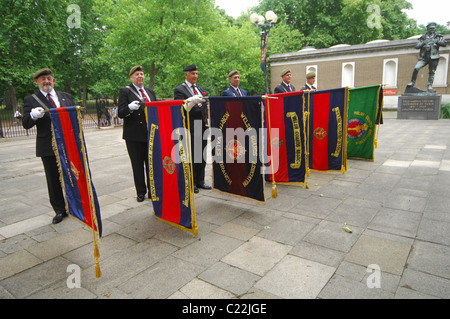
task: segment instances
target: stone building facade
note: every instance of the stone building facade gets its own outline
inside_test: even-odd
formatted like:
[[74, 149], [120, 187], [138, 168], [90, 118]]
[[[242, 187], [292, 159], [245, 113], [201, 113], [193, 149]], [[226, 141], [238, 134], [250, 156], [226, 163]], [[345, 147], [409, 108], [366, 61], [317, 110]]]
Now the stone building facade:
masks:
[[[419, 50], [414, 48], [420, 35], [408, 39], [391, 41], [385, 40], [378, 40], [359, 45], [339, 45], [322, 49], [306, 48], [296, 52], [273, 55], [269, 57], [271, 69], [271, 87], [273, 88], [281, 82], [280, 75], [283, 69], [289, 68], [293, 74], [292, 83], [296, 88], [300, 88], [304, 85], [306, 72], [316, 71], [316, 87], [321, 90], [343, 87], [360, 87], [379, 84], [384, 84], [385, 108], [396, 109], [398, 98], [404, 91], [411, 78], [412, 72], [418, 60]], [[443, 98], [443, 103], [450, 102], [450, 74], [449, 70], [450, 58], [450, 35], [444, 35], [448, 45], [440, 48], [440, 62], [436, 73], [433, 87]], [[428, 78], [428, 65], [421, 69], [415, 87], [426, 90]]]

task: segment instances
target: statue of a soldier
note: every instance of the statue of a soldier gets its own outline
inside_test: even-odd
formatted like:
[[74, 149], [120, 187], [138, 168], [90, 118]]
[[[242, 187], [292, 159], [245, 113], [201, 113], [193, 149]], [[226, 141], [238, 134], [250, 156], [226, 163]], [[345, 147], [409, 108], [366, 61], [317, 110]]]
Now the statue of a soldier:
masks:
[[427, 30], [428, 32], [421, 36], [418, 41], [416, 45], [416, 49], [420, 49], [420, 53], [419, 60], [414, 69], [411, 82], [407, 86], [412, 88], [415, 84], [419, 70], [428, 65], [429, 71], [428, 85], [427, 87], [428, 91], [434, 92], [432, 88], [433, 83], [436, 70], [439, 63], [440, 56], [439, 55], [439, 47], [444, 47], [447, 45], [446, 41], [443, 36], [435, 32], [436, 27], [436, 23], [432, 22], [427, 25]]

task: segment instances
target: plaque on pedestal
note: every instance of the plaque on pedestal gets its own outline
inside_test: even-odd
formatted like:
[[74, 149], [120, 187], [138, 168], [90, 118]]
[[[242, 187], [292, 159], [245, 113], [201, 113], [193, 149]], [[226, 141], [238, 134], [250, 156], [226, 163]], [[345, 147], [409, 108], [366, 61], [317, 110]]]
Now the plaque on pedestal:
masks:
[[439, 120], [440, 116], [441, 102], [442, 97], [435, 93], [424, 92], [420, 93], [406, 93], [399, 97], [397, 116], [397, 119], [404, 119], [427, 120]]

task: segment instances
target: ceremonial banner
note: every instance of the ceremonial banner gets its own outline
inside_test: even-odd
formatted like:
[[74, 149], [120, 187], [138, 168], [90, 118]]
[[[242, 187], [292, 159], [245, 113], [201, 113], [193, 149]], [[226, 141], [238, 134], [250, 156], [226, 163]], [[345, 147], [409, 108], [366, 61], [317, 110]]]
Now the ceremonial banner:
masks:
[[347, 139], [347, 158], [352, 158], [374, 160], [374, 150], [376, 146], [376, 141], [377, 121], [380, 102], [380, 91], [382, 91], [381, 85], [380, 85], [351, 89], [349, 91], [349, 97]]
[[262, 129], [262, 98], [258, 97], [210, 97], [211, 138], [213, 161], [213, 190], [220, 192], [231, 197], [235, 197], [261, 204], [265, 204], [264, 187], [264, 179], [261, 170], [263, 166], [259, 154], [263, 152], [260, 141]]
[[158, 219], [178, 228], [191, 232], [195, 235], [199, 234], [196, 221], [193, 191], [192, 172], [189, 130], [185, 123], [190, 123], [184, 118], [183, 103], [182, 99], [175, 101], [147, 102], [145, 110], [148, 128], [148, 154], [151, 198], [155, 215]]
[[339, 88], [337, 89], [309, 92], [304, 92], [305, 98], [305, 109], [309, 112], [308, 127], [309, 169], [317, 171], [340, 171], [345, 174], [347, 167], [346, 143], [348, 100], [348, 88]]
[[260, 66], [265, 75], [266, 74], [267, 60], [267, 45], [269, 33], [269, 31], [267, 31], [267, 32], [263, 38], [261, 38], [261, 51]]
[[[292, 92], [269, 95], [269, 99], [265, 100], [266, 125], [270, 122], [270, 131], [268, 125], [268, 153], [272, 164], [276, 169], [273, 175], [270, 169], [265, 179], [270, 181], [274, 180], [277, 183], [284, 183], [306, 185], [306, 172], [307, 166], [306, 159], [306, 139], [305, 120], [303, 106], [303, 91]], [[272, 152], [274, 156], [272, 159]]]
[[96, 192], [93, 184], [91, 178], [81, 121], [80, 108], [73, 106], [74, 107], [54, 108], [49, 109], [51, 117], [53, 130], [53, 146], [57, 159], [61, 177], [61, 182], [66, 198], [66, 209], [69, 215], [73, 217], [92, 230], [94, 234], [94, 255], [96, 259], [96, 271], [97, 277], [101, 276], [98, 261], [99, 254], [95, 234], [101, 239], [102, 233], [102, 225], [98, 200]]

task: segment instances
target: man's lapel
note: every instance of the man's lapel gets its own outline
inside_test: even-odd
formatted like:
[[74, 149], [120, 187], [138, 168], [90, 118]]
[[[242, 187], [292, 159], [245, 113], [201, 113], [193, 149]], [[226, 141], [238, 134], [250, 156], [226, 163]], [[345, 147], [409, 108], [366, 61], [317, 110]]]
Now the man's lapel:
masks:
[[190, 97], [194, 95], [192, 91], [191, 93], [191, 90], [186, 83], [183, 83], [182, 87], [185, 91], [188, 97]]
[[69, 101], [61, 94], [59, 93], [61, 92], [55, 91], [59, 101], [60, 105], [60, 107], [75, 106], [73, 105], [69, 105]]

